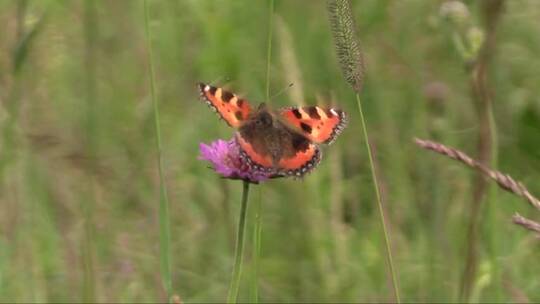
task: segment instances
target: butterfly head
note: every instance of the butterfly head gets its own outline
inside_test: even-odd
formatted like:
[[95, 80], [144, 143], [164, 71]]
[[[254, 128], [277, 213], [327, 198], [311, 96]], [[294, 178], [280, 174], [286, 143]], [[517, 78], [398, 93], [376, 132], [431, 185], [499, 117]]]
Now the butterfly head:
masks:
[[249, 119], [252, 125], [256, 128], [265, 129], [274, 126], [275, 122], [275, 118], [271, 112], [270, 112], [268, 107], [265, 103], [261, 103], [258, 108]]

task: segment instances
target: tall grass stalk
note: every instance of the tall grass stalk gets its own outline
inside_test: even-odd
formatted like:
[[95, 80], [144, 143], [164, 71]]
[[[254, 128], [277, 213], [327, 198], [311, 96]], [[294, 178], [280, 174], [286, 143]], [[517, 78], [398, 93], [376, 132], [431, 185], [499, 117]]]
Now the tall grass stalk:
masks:
[[297, 106], [302, 106], [305, 104], [305, 100], [303, 90], [302, 75], [295, 52], [294, 44], [295, 40], [294, 40], [289, 27], [282, 17], [278, 15], [275, 17], [279, 51], [278, 50], [281, 65], [280, 66], [280, 70], [284, 73], [284, 78], [289, 85], [286, 91], [293, 104]]
[[235, 260], [233, 268], [232, 277], [228, 294], [227, 299], [227, 303], [236, 303], [238, 298], [239, 288], [241, 278], [243, 257], [244, 247], [244, 238], [245, 226], [247, 210], [247, 205], [249, 190], [249, 182], [243, 180], [243, 189], [241, 203], [239, 222], [238, 227], [236, 244], [235, 251]]
[[271, 62], [272, 40], [273, 18], [274, 4], [274, 0], [269, 0], [269, 9], [268, 24], [267, 43], [267, 47], [266, 70], [266, 102], [270, 102], [270, 68]]
[[85, 124], [84, 128], [86, 133], [85, 140], [85, 144], [89, 159], [89, 166], [87, 169], [87, 184], [83, 194], [84, 198], [81, 201], [81, 207], [84, 220], [83, 230], [84, 234], [81, 248], [83, 264], [83, 302], [96, 302], [96, 273], [94, 259], [94, 225], [94, 207], [97, 201], [95, 192], [96, 182], [95, 176], [98, 146], [96, 132], [98, 114], [97, 101], [97, 77], [96, 73], [97, 61], [97, 53], [95, 47], [98, 34], [97, 5], [95, 1], [87, 0], [85, 4], [84, 26], [85, 38], [85, 62], [84, 60], [86, 75], [86, 99]]
[[255, 206], [255, 221], [253, 239], [253, 273], [251, 285], [252, 287], [250, 303], [258, 303], [259, 294], [258, 289], [258, 279], [260, 271], [260, 256], [261, 246], [262, 224], [261, 214], [262, 196], [262, 187], [259, 187], [259, 194]]
[[373, 158], [371, 150], [371, 145], [369, 141], [368, 131], [366, 125], [362, 107], [361, 100], [359, 94], [356, 94], [356, 99], [361, 120], [362, 127], [363, 131], [364, 140], [366, 143], [366, 150], [368, 155], [374, 188], [376, 196], [379, 214], [383, 231], [386, 248], [386, 254], [388, 265], [390, 271], [395, 298], [396, 302], [400, 304], [401, 300], [397, 279], [393, 261], [392, 252], [388, 230], [383, 208], [377, 175], [375, 169]]
[[145, 30], [147, 40], [148, 58], [148, 65], [150, 76], [150, 85], [154, 116], [158, 165], [160, 184], [160, 195], [159, 216], [160, 230], [159, 234], [160, 244], [160, 261], [161, 275], [164, 287], [167, 293], [167, 300], [171, 300], [172, 292], [171, 263], [170, 238], [169, 205], [167, 191], [165, 183], [163, 165], [162, 148], [158, 102], [156, 97], [155, 78], [151, 43], [152, 39], [151, 32], [149, 28], [149, 14], [148, 1], [144, 0]]
[[[490, 164], [492, 168], [497, 169], [497, 134], [495, 121], [493, 113], [493, 102], [487, 79], [489, 65], [496, 45], [495, 40], [496, 31], [504, 5], [504, 0], [481, 1], [482, 14], [484, 18], [486, 37], [477, 55], [470, 77], [472, 96], [477, 106], [479, 123], [478, 146], [478, 159], [484, 165]], [[467, 246], [466, 261], [462, 277], [462, 284], [460, 294], [460, 300], [469, 301], [474, 286], [478, 264], [479, 228], [481, 220], [481, 208], [487, 195], [490, 203], [496, 199], [496, 189], [489, 186], [484, 176], [478, 175], [475, 185], [469, 222]], [[500, 287], [501, 279], [497, 264], [495, 248], [490, 251], [494, 272], [495, 284]], [[494, 223], [494, 210], [488, 205], [487, 218], [492, 226]], [[490, 242], [493, 248], [498, 241], [495, 237], [491, 237]], [[500, 294], [500, 288], [496, 288]]]
[[[260, 194], [256, 202], [255, 215], [254, 236], [254, 240], [253, 244], [254, 248], [254, 256], [253, 260], [254, 264], [254, 273], [252, 279], [252, 294], [251, 303], [258, 303], [258, 286], [259, 264], [261, 245], [262, 222], [261, 217], [262, 194], [261, 196], [262, 189], [260, 187], [259, 192]], [[269, 0], [268, 24], [267, 37], [267, 46], [266, 69], [266, 75], [265, 92], [266, 102], [270, 104], [270, 70], [271, 62], [272, 44], [273, 22], [274, 0]]]
[[328, 0], [327, 7], [335, 46], [342, 72], [346, 80], [351, 86], [356, 93], [356, 99], [360, 116], [363, 131], [363, 135], [369, 160], [370, 166], [378, 207], [386, 248], [386, 255], [396, 302], [401, 302], [396, 273], [394, 266], [390, 241], [380, 193], [379, 183], [375, 169], [369, 138], [362, 107], [360, 95], [359, 95], [362, 88], [364, 75], [364, 61], [360, 46], [360, 42], [357, 35], [355, 21], [352, 12], [351, 4], [349, 0]]
[[17, 3], [16, 31], [15, 42], [12, 54], [12, 71], [11, 75], [12, 79], [12, 84], [10, 88], [9, 93], [4, 104], [8, 114], [6, 121], [0, 121], [1, 131], [2, 135], [0, 139], [0, 144], [2, 148], [0, 150], [0, 177], [4, 176], [4, 171], [13, 161], [16, 156], [15, 153], [18, 142], [15, 137], [15, 132], [19, 119], [19, 113], [22, 107], [21, 100], [21, 96], [23, 92], [23, 80], [24, 76], [23, 69], [28, 59], [30, 50], [36, 39], [44, 27], [46, 22], [46, 14], [45, 12], [35, 24], [26, 30], [25, 21], [28, 10], [28, 0], [22, 0]]

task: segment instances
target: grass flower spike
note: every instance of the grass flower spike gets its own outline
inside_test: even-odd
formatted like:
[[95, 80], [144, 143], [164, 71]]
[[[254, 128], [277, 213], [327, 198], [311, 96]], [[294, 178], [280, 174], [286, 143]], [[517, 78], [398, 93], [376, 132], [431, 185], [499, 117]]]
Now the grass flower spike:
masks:
[[350, 0], [327, 0], [327, 8], [336, 54], [338, 59], [345, 79], [356, 93], [356, 99], [363, 131], [364, 140], [366, 144], [366, 151], [368, 156], [372, 177], [385, 243], [387, 261], [392, 280], [395, 302], [399, 303], [401, 302], [396, 272], [393, 261], [391, 245], [385, 216], [383, 210], [379, 181], [375, 172], [374, 159], [371, 152], [372, 148], [370, 142], [361, 102], [360, 94], [363, 85], [365, 69], [363, 55], [357, 33], [356, 29], [356, 25]]
[[327, 6], [336, 52], [338, 57], [342, 72], [347, 82], [352, 86], [356, 93], [360, 92], [362, 88], [364, 77], [364, 61], [359, 40], [357, 36], [355, 21], [352, 12], [351, 4], [349, 0], [339, 0], [337, 1], [328, 1]]

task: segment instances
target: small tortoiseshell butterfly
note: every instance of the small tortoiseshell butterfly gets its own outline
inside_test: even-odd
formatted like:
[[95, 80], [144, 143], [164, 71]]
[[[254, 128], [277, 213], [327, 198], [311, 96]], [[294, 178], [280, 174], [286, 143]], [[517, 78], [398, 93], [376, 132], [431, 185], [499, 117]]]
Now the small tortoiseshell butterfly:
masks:
[[346, 125], [346, 117], [343, 111], [333, 108], [324, 108], [316, 106], [282, 108], [276, 113], [272, 111], [262, 102], [255, 111], [247, 100], [223, 89], [201, 83], [199, 87], [201, 96], [229, 125], [237, 130], [235, 138], [241, 150], [241, 154], [248, 164], [257, 169], [272, 173], [276, 176], [294, 176], [299, 177], [311, 171], [321, 160], [320, 144], [331, 144]]

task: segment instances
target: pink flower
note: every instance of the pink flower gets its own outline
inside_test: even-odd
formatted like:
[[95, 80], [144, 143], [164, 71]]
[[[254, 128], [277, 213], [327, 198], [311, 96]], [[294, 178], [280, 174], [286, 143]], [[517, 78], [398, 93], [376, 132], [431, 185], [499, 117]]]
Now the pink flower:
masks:
[[258, 183], [274, 176], [272, 173], [261, 171], [248, 164], [241, 156], [239, 147], [236, 141], [233, 139], [228, 141], [222, 140], [216, 140], [208, 145], [203, 143], [200, 144], [200, 154], [199, 159], [208, 161], [211, 163], [214, 170], [225, 178], [234, 179], [239, 179], [254, 183]]

